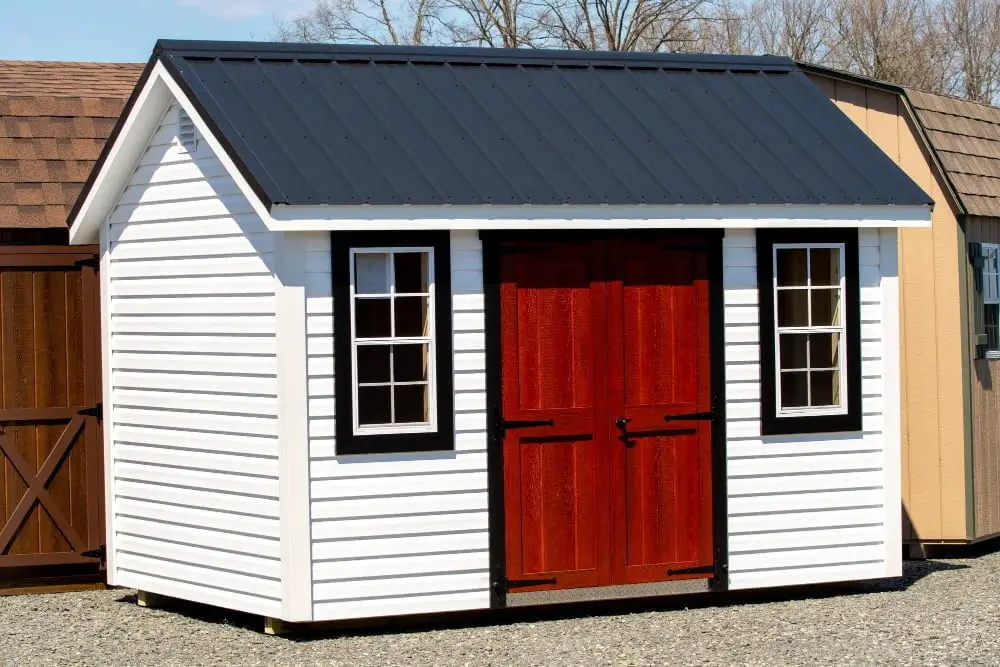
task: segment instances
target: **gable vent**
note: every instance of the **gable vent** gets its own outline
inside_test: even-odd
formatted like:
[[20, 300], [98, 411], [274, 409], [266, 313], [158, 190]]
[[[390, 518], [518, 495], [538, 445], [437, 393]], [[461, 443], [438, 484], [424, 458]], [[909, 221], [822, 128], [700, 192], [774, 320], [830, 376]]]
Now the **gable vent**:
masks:
[[198, 139], [198, 135], [197, 130], [192, 120], [183, 108], [178, 108], [178, 140], [182, 147], [188, 152], [193, 152], [197, 149]]

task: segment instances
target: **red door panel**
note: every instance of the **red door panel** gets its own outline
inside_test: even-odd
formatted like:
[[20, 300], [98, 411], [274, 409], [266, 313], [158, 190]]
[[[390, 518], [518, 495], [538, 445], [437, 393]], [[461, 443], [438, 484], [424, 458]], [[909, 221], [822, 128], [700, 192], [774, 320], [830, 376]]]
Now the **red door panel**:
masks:
[[597, 426], [606, 421], [606, 370], [602, 351], [605, 345], [606, 299], [601, 276], [603, 257], [600, 245], [560, 243], [551, 245], [523, 244], [508, 249], [501, 258], [502, 415], [508, 426], [504, 436], [505, 496], [507, 579], [539, 582], [520, 591], [610, 584], [609, 493], [607, 431]]
[[640, 583], [694, 576], [711, 577], [711, 572], [684, 574], [670, 572], [712, 565], [711, 449], [709, 336], [707, 252], [698, 243], [673, 240], [645, 240], [641, 242], [611, 242], [608, 267], [609, 335], [609, 406], [614, 422], [610, 426], [618, 446], [612, 451], [612, 521], [616, 583]]

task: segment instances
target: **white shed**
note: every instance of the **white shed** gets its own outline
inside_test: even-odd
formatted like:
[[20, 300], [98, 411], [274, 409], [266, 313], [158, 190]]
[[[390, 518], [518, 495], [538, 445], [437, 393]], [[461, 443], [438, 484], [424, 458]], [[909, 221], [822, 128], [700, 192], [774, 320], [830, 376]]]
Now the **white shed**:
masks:
[[160, 42], [72, 215], [72, 243], [101, 242], [108, 583], [296, 622], [304, 622], [899, 576], [901, 567], [897, 226], [929, 226], [930, 200], [785, 58], [185, 42]]

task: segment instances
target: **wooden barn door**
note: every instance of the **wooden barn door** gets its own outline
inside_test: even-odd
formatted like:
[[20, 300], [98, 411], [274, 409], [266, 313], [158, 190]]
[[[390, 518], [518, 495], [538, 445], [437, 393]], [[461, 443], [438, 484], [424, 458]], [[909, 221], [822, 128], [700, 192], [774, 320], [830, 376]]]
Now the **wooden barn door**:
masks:
[[103, 460], [99, 419], [100, 383], [100, 328], [96, 253], [87, 247], [0, 247], [0, 582], [17, 569], [76, 564], [96, 565], [97, 560], [80, 555], [103, 544]]
[[711, 460], [712, 401], [710, 379], [710, 353], [708, 256], [704, 245], [694, 241], [646, 239], [640, 242], [612, 242], [610, 248], [608, 291], [610, 320], [616, 324], [609, 329], [609, 404], [619, 445], [612, 449], [613, 542], [621, 548], [615, 562], [615, 583], [642, 583], [679, 578], [709, 577], [713, 574]]
[[645, 238], [636, 241], [612, 240], [508, 243], [501, 246], [500, 267], [501, 375], [506, 565], [509, 592], [640, 583], [712, 576], [711, 414], [708, 249], [698, 241]]

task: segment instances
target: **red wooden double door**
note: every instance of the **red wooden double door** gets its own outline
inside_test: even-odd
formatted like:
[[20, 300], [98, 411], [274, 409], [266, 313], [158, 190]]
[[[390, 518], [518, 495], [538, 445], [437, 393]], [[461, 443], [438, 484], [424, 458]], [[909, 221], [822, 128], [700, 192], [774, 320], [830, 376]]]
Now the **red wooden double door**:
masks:
[[505, 540], [507, 578], [512, 591], [521, 591], [631, 584], [712, 576], [711, 414], [708, 249], [701, 240], [650, 237], [578, 241], [534, 241], [502, 244], [500, 267]]

